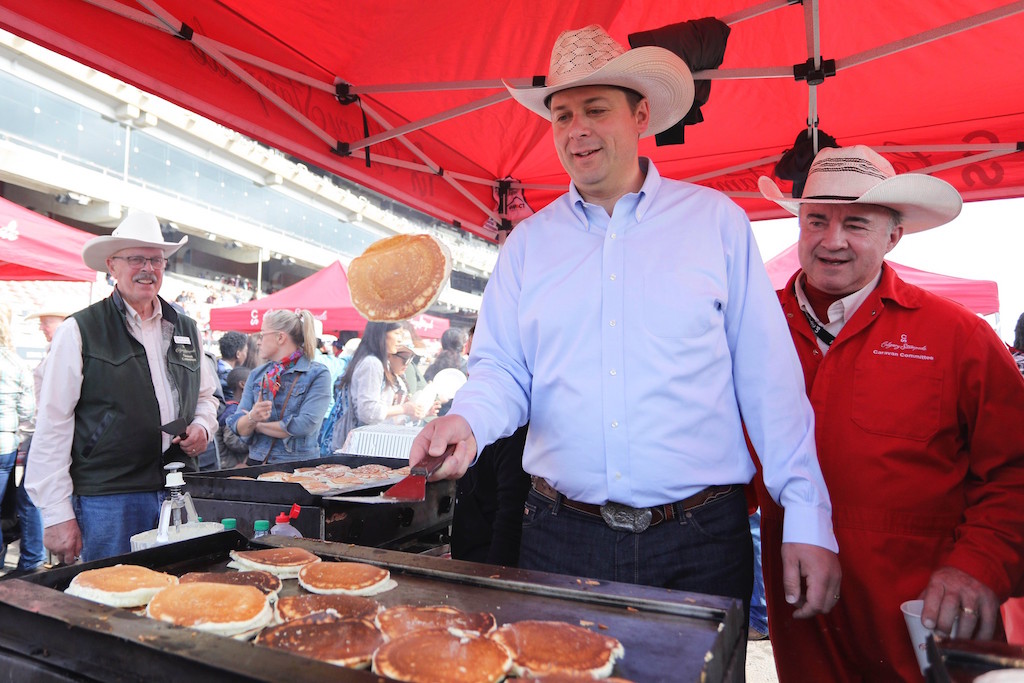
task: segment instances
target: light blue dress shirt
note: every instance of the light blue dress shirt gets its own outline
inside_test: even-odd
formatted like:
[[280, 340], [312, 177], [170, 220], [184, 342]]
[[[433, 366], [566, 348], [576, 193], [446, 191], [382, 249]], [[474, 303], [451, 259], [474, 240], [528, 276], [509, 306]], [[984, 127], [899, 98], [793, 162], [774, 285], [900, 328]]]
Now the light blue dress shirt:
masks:
[[622, 196], [610, 217], [603, 208], [585, 202], [575, 187], [516, 228], [504, 245], [484, 295], [471, 353], [469, 381], [460, 389], [450, 412], [466, 417], [481, 448], [531, 421], [523, 462], [525, 471], [544, 478], [570, 499], [599, 505], [611, 500], [640, 508], [682, 500], [710, 485], [749, 483], [755, 470], [744, 442], [743, 423], [762, 460], [767, 489], [786, 509], [784, 541], [810, 543], [837, 551], [831, 524], [831, 506], [816, 457], [812, 410], [806, 397], [802, 372], [776, 295], [770, 285], [745, 213], [724, 195], [704, 187], [662, 178], [648, 159], [639, 160], [647, 175], [640, 192]]

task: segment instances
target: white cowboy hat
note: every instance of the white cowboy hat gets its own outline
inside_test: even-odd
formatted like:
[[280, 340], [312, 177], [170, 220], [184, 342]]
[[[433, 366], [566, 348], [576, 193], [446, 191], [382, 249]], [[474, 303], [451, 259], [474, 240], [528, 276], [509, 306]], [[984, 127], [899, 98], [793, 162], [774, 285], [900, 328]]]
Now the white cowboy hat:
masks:
[[829, 204], [868, 204], [886, 207], [899, 212], [905, 233], [918, 232], [942, 225], [956, 218], [962, 208], [962, 199], [958, 191], [946, 181], [924, 174], [912, 173], [897, 175], [892, 166], [885, 158], [867, 146], [859, 145], [853, 147], [821, 149], [811, 164], [802, 197], [795, 199], [785, 196], [773, 180], [765, 176], [759, 177], [758, 186], [762, 195], [797, 216], [800, 205], [806, 203]]
[[34, 311], [26, 316], [26, 320], [45, 317], [58, 317], [63, 320], [69, 316], [73, 311], [63, 299], [50, 299], [45, 301]]
[[553, 48], [546, 86], [517, 88], [504, 81], [506, 88], [516, 101], [546, 119], [550, 120], [548, 97], [562, 90], [590, 85], [600, 85], [624, 87], [640, 93], [649, 100], [650, 120], [648, 128], [641, 137], [657, 134], [667, 129], [682, 119], [691, 107], [694, 97], [694, 83], [689, 68], [683, 60], [669, 50], [660, 47], [646, 46], [626, 50], [597, 24], [560, 34]]
[[187, 242], [188, 237], [184, 236], [176, 243], [164, 241], [157, 218], [153, 214], [131, 210], [127, 216], [109, 236], [102, 236], [91, 239], [83, 246], [82, 257], [86, 266], [101, 272], [107, 272], [106, 259], [122, 249], [133, 247], [161, 248], [164, 256], [168, 258]]

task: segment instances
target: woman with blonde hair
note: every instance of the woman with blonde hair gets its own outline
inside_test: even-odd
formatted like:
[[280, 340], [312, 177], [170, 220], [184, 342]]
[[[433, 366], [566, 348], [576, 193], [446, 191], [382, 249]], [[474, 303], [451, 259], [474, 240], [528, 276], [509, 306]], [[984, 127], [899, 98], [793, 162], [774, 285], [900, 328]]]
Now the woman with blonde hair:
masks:
[[264, 362], [253, 369], [248, 378], [237, 411], [228, 419], [227, 426], [249, 444], [249, 465], [293, 461], [319, 457], [318, 434], [330, 400], [331, 385], [330, 374], [326, 366], [315, 362], [316, 338], [313, 315], [307, 310], [272, 310], [264, 315], [257, 352]]
[[[15, 352], [9, 309], [0, 305], [0, 503], [7, 494], [13, 496], [13, 501], [8, 499], [6, 507], [15, 510], [20, 521], [21, 531], [21, 546], [18, 568], [24, 570], [33, 569], [43, 564], [44, 559], [42, 518], [38, 509], [32, 502], [24, 488], [24, 480], [15, 488], [14, 481], [19, 440], [19, 423], [32, 419], [35, 408], [34, 386], [31, 371]], [[0, 534], [0, 570], [6, 553], [7, 540]]]

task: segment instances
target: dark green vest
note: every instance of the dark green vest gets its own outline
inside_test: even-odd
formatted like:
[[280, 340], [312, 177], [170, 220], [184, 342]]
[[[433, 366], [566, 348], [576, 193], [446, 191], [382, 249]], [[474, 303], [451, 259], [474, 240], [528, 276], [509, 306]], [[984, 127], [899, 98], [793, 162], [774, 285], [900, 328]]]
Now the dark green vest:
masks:
[[[83, 377], [80, 400], [76, 406], [71, 471], [75, 495], [100, 495], [160, 490], [164, 483], [161, 454], [160, 414], [144, 346], [128, 332], [124, 301], [116, 290], [111, 296], [74, 314], [82, 336]], [[201, 342], [195, 321], [178, 314], [164, 299], [158, 299], [162, 309], [164, 338], [170, 341], [166, 359], [168, 377], [178, 393], [177, 414], [190, 424], [195, 414], [200, 384]]]

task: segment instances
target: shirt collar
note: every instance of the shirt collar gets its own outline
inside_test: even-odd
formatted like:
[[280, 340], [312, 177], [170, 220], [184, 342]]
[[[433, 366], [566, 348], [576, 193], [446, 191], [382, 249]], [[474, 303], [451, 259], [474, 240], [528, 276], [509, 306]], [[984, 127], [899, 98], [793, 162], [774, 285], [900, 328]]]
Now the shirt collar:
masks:
[[[644, 215], [650, 206], [662, 182], [662, 179], [654, 163], [647, 157], [638, 157], [641, 170], [645, 175], [645, 179], [639, 191], [635, 193], [628, 193], [618, 200], [616, 207], [623, 202], [632, 202], [632, 211], [637, 222], [641, 221]], [[580, 218], [584, 231], [603, 232], [608, 223], [607, 214], [603, 208], [599, 212], [607, 218], [597, 221], [590, 220], [594, 213], [588, 214], [587, 206], [595, 206], [588, 204], [579, 192], [574, 183], [570, 182], [569, 187], [569, 194], [570, 204], [575, 214]]]
[[[849, 320], [870, 294], [879, 285], [882, 275], [881, 269], [877, 276], [864, 287], [832, 303], [828, 309], [828, 315], [830, 322], [824, 326], [831, 331], [834, 325], [838, 324], [840, 328]], [[815, 313], [808, 300], [804, 291], [803, 282], [806, 276], [802, 271], [795, 281], [795, 294], [801, 309], [816, 321], [822, 323]]]

